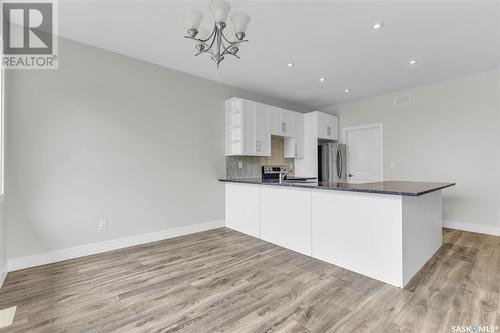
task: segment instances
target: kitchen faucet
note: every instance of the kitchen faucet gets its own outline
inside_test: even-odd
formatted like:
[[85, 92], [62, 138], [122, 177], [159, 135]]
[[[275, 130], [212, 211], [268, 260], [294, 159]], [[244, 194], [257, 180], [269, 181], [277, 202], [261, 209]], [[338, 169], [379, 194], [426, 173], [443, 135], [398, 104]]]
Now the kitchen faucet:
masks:
[[290, 172], [292, 171], [292, 169], [288, 169], [288, 170], [283, 171], [285, 172], [280, 172], [279, 175], [279, 183], [282, 184], [282, 183]]

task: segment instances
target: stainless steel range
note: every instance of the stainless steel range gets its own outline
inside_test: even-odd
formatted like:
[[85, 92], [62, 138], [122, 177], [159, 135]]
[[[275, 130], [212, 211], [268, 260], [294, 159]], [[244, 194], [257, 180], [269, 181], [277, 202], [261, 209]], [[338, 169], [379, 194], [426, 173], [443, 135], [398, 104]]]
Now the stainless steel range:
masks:
[[263, 166], [262, 167], [262, 180], [265, 181], [279, 181], [285, 179], [288, 174], [292, 172], [292, 169], [286, 166], [280, 165], [265, 165]]

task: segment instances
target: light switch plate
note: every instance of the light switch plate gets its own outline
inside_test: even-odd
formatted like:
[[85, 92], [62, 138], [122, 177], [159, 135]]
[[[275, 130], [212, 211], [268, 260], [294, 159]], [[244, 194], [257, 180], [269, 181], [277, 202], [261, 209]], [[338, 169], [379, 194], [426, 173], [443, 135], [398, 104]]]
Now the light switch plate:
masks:
[[98, 231], [107, 231], [108, 227], [108, 223], [107, 220], [100, 220], [98, 224]]

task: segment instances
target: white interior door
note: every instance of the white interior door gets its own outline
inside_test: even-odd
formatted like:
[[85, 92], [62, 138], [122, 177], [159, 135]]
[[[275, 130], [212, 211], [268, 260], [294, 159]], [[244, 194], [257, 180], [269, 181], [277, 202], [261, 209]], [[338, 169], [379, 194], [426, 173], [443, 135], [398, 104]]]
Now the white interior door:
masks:
[[383, 129], [382, 124], [373, 124], [364, 126], [345, 128], [343, 130], [344, 142], [347, 146], [347, 164], [348, 176], [347, 181], [351, 183], [362, 183], [383, 181]]

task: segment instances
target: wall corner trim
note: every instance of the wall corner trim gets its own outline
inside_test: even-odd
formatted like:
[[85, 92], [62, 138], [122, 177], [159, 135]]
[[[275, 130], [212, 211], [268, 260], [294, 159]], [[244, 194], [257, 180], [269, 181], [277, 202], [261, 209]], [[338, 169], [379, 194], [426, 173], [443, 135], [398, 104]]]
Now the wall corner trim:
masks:
[[110, 251], [157, 241], [164, 240], [181, 236], [223, 227], [225, 226], [225, 220], [217, 220], [209, 222], [175, 228], [149, 233], [136, 235], [102, 242], [89, 244], [75, 247], [57, 250], [30, 256], [21, 257], [8, 260], [8, 271], [10, 272], [28, 268], [57, 262], [81, 257]]
[[453, 229], [484, 234], [496, 236], [500, 236], [500, 227], [494, 227], [476, 224], [467, 223], [450, 220], [443, 220], [443, 227]]
[[2, 287], [4, 283], [7, 276], [7, 272], [3, 273], [0, 273], [0, 288]]

